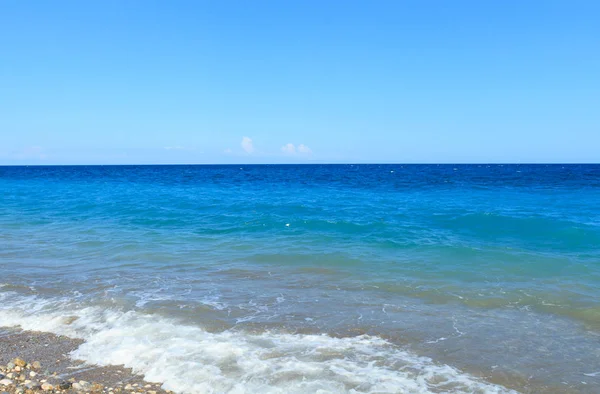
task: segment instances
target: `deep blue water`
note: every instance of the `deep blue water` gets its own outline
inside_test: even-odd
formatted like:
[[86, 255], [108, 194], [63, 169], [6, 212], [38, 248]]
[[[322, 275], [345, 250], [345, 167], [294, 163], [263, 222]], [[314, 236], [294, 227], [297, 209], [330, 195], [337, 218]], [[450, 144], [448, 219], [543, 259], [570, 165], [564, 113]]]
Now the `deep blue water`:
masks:
[[[164, 331], [169, 323], [189, 331], [170, 331], [170, 341], [180, 341], [198, 371], [212, 371], [184, 377], [154, 370], [151, 362], [130, 366], [180, 392], [317, 392], [501, 392], [504, 387], [524, 392], [600, 392], [600, 165], [239, 165], [235, 166], [118, 166], [0, 167], [0, 325], [20, 325], [81, 337], [103, 353], [84, 349], [77, 355], [91, 362], [110, 363], [116, 353], [140, 348], [140, 343], [107, 342], [107, 331], [137, 335], [172, 359]], [[335, 356], [314, 356], [304, 342], [329, 340], [319, 345]], [[65, 315], [79, 317], [74, 325], [60, 323]], [[277, 378], [277, 367], [288, 362], [288, 368]], [[265, 355], [266, 349], [277, 349], [277, 355]], [[327, 371], [325, 375], [312, 371], [313, 367]], [[156, 327], [144, 323], [150, 316]], [[349, 379], [339, 368], [357, 377]]]

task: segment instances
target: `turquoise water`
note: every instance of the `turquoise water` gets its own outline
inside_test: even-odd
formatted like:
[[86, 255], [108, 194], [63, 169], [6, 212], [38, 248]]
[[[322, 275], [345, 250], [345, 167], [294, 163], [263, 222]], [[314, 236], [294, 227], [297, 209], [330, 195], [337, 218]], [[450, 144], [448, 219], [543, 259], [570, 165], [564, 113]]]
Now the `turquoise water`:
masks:
[[[74, 356], [105, 365], [125, 361], [128, 366], [178, 392], [497, 392], [600, 392], [600, 165], [362, 165], [240, 166], [144, 166], [0, 167], [0, 324], [45, 330], [83, 338], [87, 342]], [[184, 360], [194, 370], [187, 375], [163, 365]]]

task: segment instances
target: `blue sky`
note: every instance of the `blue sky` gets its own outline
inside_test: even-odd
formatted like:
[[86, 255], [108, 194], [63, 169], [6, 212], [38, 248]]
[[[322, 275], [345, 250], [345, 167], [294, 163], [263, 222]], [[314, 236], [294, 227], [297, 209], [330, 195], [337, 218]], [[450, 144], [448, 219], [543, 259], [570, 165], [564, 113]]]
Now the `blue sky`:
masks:
[[5, 0], [0, 2], [0, 164], [232, 163], [343, 162], [600, 162], [600, 1], [446, 1], [410, 0], [378, 1], [37, 1]]

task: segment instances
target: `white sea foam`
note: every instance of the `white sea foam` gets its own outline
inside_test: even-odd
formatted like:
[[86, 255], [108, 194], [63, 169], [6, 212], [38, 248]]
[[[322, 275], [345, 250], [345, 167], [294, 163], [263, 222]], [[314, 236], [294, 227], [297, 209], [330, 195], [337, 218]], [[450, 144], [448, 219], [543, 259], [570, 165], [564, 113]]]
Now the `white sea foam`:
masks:
[[273, 332], [253, 333], [232, 330], [218, 333], [210, 333], [197, 326], [183, 325], [174, 320], [133, 311], [126, 312], [97, 306], [78, 307], [63, 300], [46, 300], [33, 296], [25, 297], [0, 292], [0, 326], [19, 326], [25, 329], [40, 330], [85, 339], [84, 343], [71, 356], [99, 365], [122, 364], [145, 376], [147, 380], [165, 383], [163, 388], [183, 393], [435, 393], [443, 392], [460, 393], [514, 393], [502, 387], [484, 382], [447, 365], [439, 364], [401, 349], [380, 338], [366, 335], [348, 338], [336, 338], [325, 335], [305, 335]]

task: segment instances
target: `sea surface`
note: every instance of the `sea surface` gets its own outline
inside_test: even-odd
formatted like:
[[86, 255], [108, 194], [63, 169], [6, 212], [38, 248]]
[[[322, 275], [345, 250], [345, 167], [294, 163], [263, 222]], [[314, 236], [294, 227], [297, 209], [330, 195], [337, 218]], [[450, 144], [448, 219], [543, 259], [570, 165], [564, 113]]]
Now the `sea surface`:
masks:
[[96, 364], [123, 364], [174, 391], [188, 393], [600, 393], [600, 165], [397, 165], [86, 166], [0, 167], [0, 326], [17, 326], [81, 338], [86, 341], [72, 356]]

